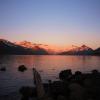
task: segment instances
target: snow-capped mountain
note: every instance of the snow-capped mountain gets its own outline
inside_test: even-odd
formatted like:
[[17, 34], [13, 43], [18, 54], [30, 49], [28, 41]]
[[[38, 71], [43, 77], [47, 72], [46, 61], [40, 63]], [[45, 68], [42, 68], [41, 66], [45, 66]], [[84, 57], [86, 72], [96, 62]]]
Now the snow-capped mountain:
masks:
[[33, 55], [31, 54], [36, 55], [54, 54], [69, 55], [100, 55], [100, 48], [99, 48], [95, 50], [94, 50], [91, 48], [85, 45], [80, 46], [80, 47], [73, 45], [72, 44], [72, 48], [69, 50], [63, 51], [65, 52], [61, 51], [60, 52], [60, 53], [55, 49], [48, 45], [40, 44], [38, 44], [26, 41], [18, 42], [13, 43], [9, 41], [4, 39], [0, 39], [0, 55], [3, 54], [14, 54], [23, 55], [21, 54], [26, 55]]
[[100, 47], [98, 48], [95, 50], [94, 51], [95, 56], [96, 55], [100, 55]]
[[30, 48], [35, 48], [33, 47], [37, 45], [27, 41], [21, 41], [23, 42], [15, 42], [15, 44], [25, 47]]
[[63, 54], [64, 56], [64, 54], [75, 55], [89, 55], [93, 53], [93, 49], [85, 45], [80, 46], [82, 47], [74, 46], [74, 45], [71, 47], [73, 48], [68, 51], [66, 51], [59, 54]]
[[10, 42], [10, 41], [4, 39], [0, 39], [0, 46], [4, 44], [4, 45], [8, 46], [17, 47], [17, 45], [15, 45], [15, 44]]
[[23, 41], [21, 42], [15, 42], [15, 44], [28, 48], [30, 48], [34, 50], [40, 49], [40, 48], [44, 49], [50, 54], [51, 54], [55, 53], [54, 49], [48, 47], [50, 46], [44, 44], [40, 44], [34, 43], [27, 41]]
[[69, 51], [77, 52], [88, 51], [94, 50], [93, 49], [85, 45], [80, 46], [82, 47], [74, 46], [71, 47], [73, 48]]
[[38, 47], [38, 46], [33, 49], [31, 48], [22, 46], [15, 43], [13, 43], [7, 40], [1, 39], [0, 40], [0, 54], [26, 54], [24, 55], [28, 54], [26, 55], [31, 54], [41, 55], [44, 54], [48, 54], [48, 53], [45, 49]]

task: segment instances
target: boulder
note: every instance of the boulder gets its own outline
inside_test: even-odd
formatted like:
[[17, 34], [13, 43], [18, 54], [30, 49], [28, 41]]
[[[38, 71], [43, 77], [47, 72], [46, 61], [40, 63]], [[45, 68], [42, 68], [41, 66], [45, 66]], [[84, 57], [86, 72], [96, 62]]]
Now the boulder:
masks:
[[23, 72], [27, 70], [28, 69], [24, 66], [26, 65], [21, 65], [18, 67], [18, 71]]

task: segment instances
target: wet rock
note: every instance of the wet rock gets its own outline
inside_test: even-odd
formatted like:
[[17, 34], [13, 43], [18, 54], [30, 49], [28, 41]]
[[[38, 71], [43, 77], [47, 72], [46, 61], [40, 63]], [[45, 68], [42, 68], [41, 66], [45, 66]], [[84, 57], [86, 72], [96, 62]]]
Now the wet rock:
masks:
[[24, 66], [26, 65], [21, 65], [18, 67], [18, 71], [23, 72], [27, 70], [28, 69]]
[[73, 74], [72, 79], [73, 81], [82, 85], [83, 84], [84, 76], [82, 73], [83, 72], [77, 71], [76, 71], [74, 75]]
[[91, 71], [93, 75], [98, 75], [99, 73], [99, 71], [95, 69]]
[[59, 77], [61, 80], [65, 80], [69, 79], [72, 75], [71, 69], [66, 69], [68, 70], [64, 70], [59, 73]]
[[75, 75], [82, 75], [82, 72], [78, 71], [77, 72], [76, 70]]

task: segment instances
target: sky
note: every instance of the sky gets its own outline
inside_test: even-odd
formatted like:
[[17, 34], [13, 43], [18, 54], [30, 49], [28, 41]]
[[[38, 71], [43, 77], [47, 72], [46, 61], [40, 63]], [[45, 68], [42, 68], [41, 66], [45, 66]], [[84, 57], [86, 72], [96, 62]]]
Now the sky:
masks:
[[10, 41], [21, 41], [25, 40], [30, 41], [36, 43], [40, 43], [52, 45], [57, 46], [70, 47], [71, 45], [75, 45], [79, 46], [83, 44], [85, 44], [93, 48], [95, 48], [100, 47], [100, 0], [0, 0], [0, 38], [2, 38], [6, 39]]

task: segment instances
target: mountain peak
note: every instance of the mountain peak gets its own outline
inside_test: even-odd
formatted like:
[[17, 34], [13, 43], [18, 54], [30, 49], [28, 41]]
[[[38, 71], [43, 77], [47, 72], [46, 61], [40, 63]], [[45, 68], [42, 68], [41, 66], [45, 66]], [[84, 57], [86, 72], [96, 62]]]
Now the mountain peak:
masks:
[[8, 46], [15, 46], [13, 47], [18, 46], [13, 43], [5, 39], [0, 39], [0, 43]]
[[83, 45], [79, 48], [81, 52], [82, 51], [92, 50], [93, 49], [85, 45]]
[[81, 47], [87, 47], [87, 46], [83, 44]]
[[0, 42], [7, 42], [9, 41], [5, 39], [1, 39], [0, 37]]
[[17, 42], [15, 44], [25, 47], [29, 48], [33, 48], [34, 46], [34, 44], [28, 41], [24, 40], [25, 41]]

